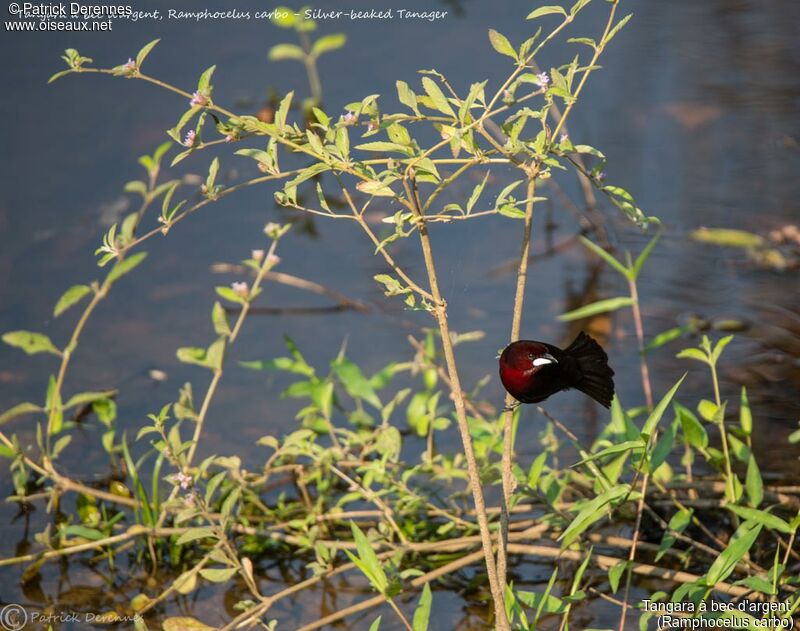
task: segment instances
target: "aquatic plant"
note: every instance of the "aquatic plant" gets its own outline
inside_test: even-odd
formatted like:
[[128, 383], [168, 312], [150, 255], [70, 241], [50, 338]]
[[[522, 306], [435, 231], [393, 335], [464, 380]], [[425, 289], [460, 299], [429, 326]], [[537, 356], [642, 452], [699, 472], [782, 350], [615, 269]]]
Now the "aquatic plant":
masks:
[[[192, 593], [203, 581], [228, 585], [237, 592], [237, 614], [223, 628], [280, 625], [271, 615], [275, 604], [342, 572], [361, 572], [377, 594], [301, 628], [316, 629], [385, 602], [408, 630], [428, 628], [435, 580], [471, 566], [484, 568], [473, 587], [491, 605], [491, 623], [499, 629], [538, 629], [545, 618], [559, 618], [564, 629], [579, 606], [599, 596], [620, 606], [619, 629], [624, 629], [631, 605], [640, 610], [640, 625], [657, 614], [735, 617], [748, 626], [764, 620], [790, 621], [800, 605], [794, 568], [800, 501], [797, 492], [766, 486], [752, 451], [753, 416], [743, 389], [735, 428], [720, 393], [718, 365], [730, 337], [685, 349], [677, 356], [703, 364], [710, 374], [714, 399], [700, 401], [696, 413], [676, 398], [685, 376], [665, 393], [654, 393], [647, 356], [679, 338], [682, 330], [647, 338], [636, 285], [661, 232], [637, 255], [617, 259], [608, 249], [601, 216], [594, 208], [583, 213], [585, 247], [621, 275], [628, 294], [583, 305], [561, 317], [568, 322], [629, 308], [636, 327], [643, 401], [629, 409], [616, 397], [606, 426], [592, 445], [583, 445], [566, 423], [539, 407], [550, 422], [532, 463], [515, 456], [515, 432], [520, 410], [503, 412], [462, 383], [455, 349], [478, 336], [452, 331], [432, 231], [443, 225], [501, 215], [521, 244], [508, 340], [520, 337], [535, 209], [562, 171], [574, 171], [584, 192], [598, 191], [640, 230], [660, 222], [642, 210], [628, 191], [605, 182], [605, 156], [591, 145], [574, 144], [566, 126], [599, 59], [632, 16], [619, 17], [613, 0], [600, 37], [570, 37], [579, 52], [563, 65], [544, 70], [536, 63], [539, 53], [577, 19], [591, 0], [579, 0], [570, 8], [543, 6], [527, 15], [534, 25], [558, 22], [516, 45], [494, 29], [488, 33], [490, 47], [511, 61], [509, 73], [501, 82], [478, 81], [461, 94], [437, 70], [423, 70], [419, 87], [397, 80], [399, 110], [374, 94], [352, 102], [338, 115], [322, 110], [321, 85], [314, 60], [345, 42], [343, 38], [306, 41], [307, 24], [285, 23], [299, 32], [303, 46], [272, 48], [272, 59], [300, 59], [308, 72], [313, 98], [294, 121], [293, 93], [283, 96], [270, 122], [225, 108], [213, 86], [215, 67], [206, 69], [192, 88], [178, 88], [144, 72], [157, 39], [120, 66], [100, 68], [71, 48], [64, 55], [68, 68], [54, 75], [101, 74], [145, 81], [179, 95], [188, 106], [168, 133], [171, 140], [140, 159], [146, 177], [128, 184], [125, 191], [141, 198], [140, 208], [109, 229], [96, 252], [104, 278], [68, 288], [53, 309], [56, 317], [82, 306], [72, 334], [63, 347], [37, 331], [9, 331], [2, 340], [29, 354], [52, 354], [57, 360], [42, 403], [22, 402], [0, 416], [2, 425], [22, 416], [36, 419], [33, 445], [13, 433], [0, 432], [0, 454], [9, 460], [17, 502], [41, 502], [58, 517], [37, 538], [39, 550], [0, 561], [25, 565], [29, 577], [48, 561], [90, 552], [113, 568], [121, 554], [131, 554], [133, 572], [172, 568], [172, 583], [157, 593], [147, 589], [103, 614], [109, 622], [134, 613], [138, 629], [171, 598]], [[386, 296], [429, 315], [436, 326], [410, 338], [411, 354], [369, 376], [342, 351], [324, 369], [305, 360], [303, 343], [286, 339], [287, 355], [232, 365], [226, 359], [266, 284], [291, 225], [270, 222], [241, 268], [244, 279], [216, 289], [209, 340], [177, 349], [178, 360], [206, 371], [207, 386], [186, 385], [141, 425], [132, 441], [116, 421], [115, 390], [67, 394], [64, 381], [87, 323], [118, 282], [145, 262], [144, 244], [167, 236], [195, 212], [246, 187], [275, 187], [275, 201], [295, 214], [356, 223], [387, 269], [374, 277]], [[257, 441], [266, 452], [260, 467], [248, 471], [238, 455], [197, 456], [206, 446], [203, 433], [226, 372], [240, 368], [284, 372], [294, 379], [284, 394], [299, 402], [294, 430]], [[95, 416], [114, 472], [96, 484], [64, 476], [58, 465], [81, 418]], [[200, 160], [216, 146], [227, 160], [250, 161], [260, 174], [234, 183], [222, 183], [219, 155], [209, 161], [206, 180], [194, 191], [179, 179], [164, 179], [166, 155], [172, 150], [170, 168], [187, 159]], [[306, 560], [310, 575], [276, 593], [265, 594], [256, 563], [266, 557]], [[553, 561], [552, 577], [542, 593], [521, 589], [509, 579], [509, 555]], [[415, 279], [391, 254], [398, 240], [417, 239], [426, 275]], [[465, 200], [442, 203], [457, 181], [475, 168], [485, 172]], [[658, 578], [670, 591], [652, 591], [642, 604], [629, 599], [633, 577]], [[454, 422], [462, 450], [448, 454], [436, 448], [436, 438]], [[427, 446], [415, 461], [403, 451], [406, 427]], [[366, 210], [380, 206], [390, 232], [382, 235], [366, 219]], [[412, 616], [397, 596], [423, 588]], [[169, 616], [164, 628], [202, 624]], [[564, 439], [580, 459], [565, 463]], [[486, 487], [498, 498], [498, 506], [487, 505]], [[628, 537], [618, 535], [619, 523], [631, 524]], [[713, 447], [710, 434], [718, 433], [722, 450]]]

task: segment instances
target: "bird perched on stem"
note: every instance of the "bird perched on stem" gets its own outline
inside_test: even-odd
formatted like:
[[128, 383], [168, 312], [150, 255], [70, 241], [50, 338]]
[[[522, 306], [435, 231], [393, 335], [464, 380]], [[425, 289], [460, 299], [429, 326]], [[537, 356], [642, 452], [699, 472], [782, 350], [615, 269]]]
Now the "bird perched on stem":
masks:
[[525, 340], [515, 341], [505, 348], [499, 358], [499, 374], [505, 388], [518, 402], [511, 409], [522, 403], [537, 403], [560, 391], [574, 388], [583, 392], [608, 409], [614, 395], [613, 371], [608, 364], [608, 355], [595, 340], [582, 331], [565, 350], [544, 342]]

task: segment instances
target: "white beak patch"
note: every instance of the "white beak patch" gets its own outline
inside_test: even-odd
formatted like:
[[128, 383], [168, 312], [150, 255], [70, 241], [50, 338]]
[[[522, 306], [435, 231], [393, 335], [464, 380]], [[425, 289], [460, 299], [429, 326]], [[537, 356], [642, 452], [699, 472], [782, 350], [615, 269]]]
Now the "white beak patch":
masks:
[[553, 357], [548, 355], [544, 355], [533, 360], [533, 366], [542, 366], [554, 363], [557, 363]]

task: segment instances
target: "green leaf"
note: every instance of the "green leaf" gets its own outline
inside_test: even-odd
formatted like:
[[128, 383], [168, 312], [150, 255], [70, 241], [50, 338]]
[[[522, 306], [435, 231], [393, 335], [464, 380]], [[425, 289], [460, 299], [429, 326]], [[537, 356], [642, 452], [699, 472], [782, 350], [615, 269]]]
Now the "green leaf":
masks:
[[689, 326], [684, 326], [680, 327], [674, 327], [664, 331], [654, 336], [646, 346], [644, 351], [649, 352], [658, 348], [676, 339], [677, 339], [690, 330]]
[[702, 418], [708, 422], [713, 422], [719, 408], [714, 402], [704, 399], [698, 403], [697, 409], [699, 413]]
[[54, 317], [58, 317], [72, 306], [76, 304], [84, 297], [92, 291], [90, 286], [86, 285], [74, 285], [67, 290], [59, 299], [54, 309]]
[[715, 245], [745, 248], [755, 248], [763, 245], [764, 241], [762, 237], [756, 234], [740, 230], [730, 229], [700, 228], [691, 233], [690, 237], [694, 240]]
[[763, 481], [755, 457], [751, 454], [749, 455], [745, 486], [750, 504], [754, 507], [758, 507], [763, 500]]
[[14, 406], [0, 415], [0, 425], [1, 425], [19, 416], [26, 414], [44, 411], [41, 407], [35, 404], [27, 402], [23, 402]]
[[369, 631], [379, 631], [382, 617], [378, 616], [373, 622], [369, 629]]
[[357, 550], [358, 556], [353, 555], [349, 550], [344, 550], [351, 560], [362, 572], [367, 578], [371, 584], [379, 593], [384, 594], [388, 586], [388, 580], [381, 565], [379, 560], [368, 539], [354, 522], [351, 522], [351, 527]]
[[135, 60], [137, 68], [140, 69], [146, 58], [157, 44], [160, 42], [160, 39], [155, 39], [150, 42], [141, 48], [137, 55]]
[[593, 523], [601, 518], [605, 513], [605, 509], [607, 505], [627, 494], [630, 488], [628, 484], [613, 486], [593, 499], [580, 504], [580, 511], [564, 531], [559, 538], [562, 542], [562, 548], [566, 548], [583, 532]]
[[762, 525], [747, 521], [741, 524], [729, 541], [727, 546], [715, 560], [702, 580], [703, 584], [711, 587], [725, 580], [733, 571], [738, 563], [751, 548], [762, 529]]
[[219, 335], [229, 336], [231, 332], [226, 312], [219, 301], [216, 300], [212, 308], [212, 321], [215, 332]]
[[65, 70], [54, 73], [48, 80], [48, 84], [52, 83], [58, 79], [73, 72], [75, 72], [71, 69], [67, 69], [69, 70]]
[[413, 155], [413, 150], [406, 146], [395, 143], [384, 141], [373, 141], [355, 146], [355, 149], [366, 151], [387, 152], [398, 152], [408, 156]]
[[668, 525], [668, 530], [665, 530], [656, 556], [656, 562], [670, 549], [677, 539], [674, 533], [682, 533], [690, 525], [693, 514], [693, 509], [685, 509], [681, 508], [671, 518]]
[[752, 414], [749, 403], [745, 386], [742, 386], [740, 400], [740, 425], [744, 433], [748, 436], [752, 435]]
[[675, 408], [681, 423], [682, 430], [686, 441], [690, 446], [703, 450], [707, 448], [709, 440], [706, 430], [694, 414], [688, 408], [676, 403]]
[[298, 60], [303, 60], [305, 56], [303, 49], [299, 46], [287, 43], [274, 45], [268, 52], [268, 59], [272, 61], [285, 60], [289, 60], [293, 59]]
[[676, 356], [678, 358], [687, 359], [691, 359], [702, 362], [708, 364], [708, 358], [703, 352], [698, 349], [694, 348], [688, 348], [679, 352]]
[[355, 399], [363, 400], [380, 410], [383, 406], [371, 385], [357, 365], [344, 358], [334, 361], [332, 366], [337, 376], [344, 386], [348, 394]]
[[210, 90], [211, 84], [211, 79], [216, 68], [216, 66], [212, 65], [203, 72], [200, 77], [198, 81], [198, 91], [202, 92], [206, 92]]
[[627, 23], [634, 15], [631, 13], [622, 18], [611, 30], [608, 35], [605, 39], [603, 43], [608, 44]]
[[[213, 631], [214, 627], [209, 626], [194, 618], [186, 616], [173, 616], [164, 620], [162, 624], [162, 631]], [[184, 583], [191, 582], [192, 586], [186, 591], [181, 591], [186, 588], [186, 584], [176, 588], [181, 594], [187, 594], [192, 591], [196, 582], [195, 578], [196, 574], [190, 570], [183, 574], [175, 582], [176, 587], [183, 576]]]
[[224, 299], [237, 304], [245, 304], [247, 301], [245, 297], [241, 296], [235, 291], [230, 287], [224, 287], [216, 287], [215, 290], [218, 295]]
[[477, 202], [487, 182], [491, 172], [487, 170], [486, 174], [481, 182], [475, 186], [467, 202], [466, 208], [467, 214], [469, 214]]
[[714, 347], [713, 351], [711, 355], [712, 362], [716, 363], [721, 355], [725, 347], [733, 340], [734, 336], [732, 335], [728, 335], [718, 340]]
[[491, 45], [499, 53], [508, 56], [516, 60], [518, 59], [516, 51], [505, 36], [493, 29], [489, 29], [488, 33]]
[[199, 527], [197, 528], [192, 528], [181, 534], [176, 541], [176, 545], [183, 545], [199, 539], [211, 538], [209, 537], [217, 538], [212, 529], [208, 527]]
[[754, 522], [769, 529], [776, 530], [784, 534], [791, 535], [794, 531], [790, 525], [784, 520], [779, 517], [768, 512], [752, 508], [730, 504], [726, 504], [724, 507], [733, 512], [743, 519]]
[[609, 568], [608, 571], [609, 584], [613, 593], [616, 593], [619, 587], [619, 582], [623, 573], [628, 566], [628, 562], [620, 562]]
[[627, 441], [614, 445], [613, 445], [587, 457], [572, 466], [575, 467], [585, 464], [589, 462], [622, 452], [642, 450], [644, 446], [642, 440], [635, 440], [631, 441]]
[[429, 623], [432, 601], [432, 596], [429, 583], [425, 583], [424, 587], [417, 606], [414, 613], [412, 624], [413, 631], [427, 631]]
[[526, 19], [530, 20], [538, 18], [545, 15], [554, 14], [567, 15], [565, 9], [560, 6], [552, 5], [540, 7], [529, 13]]
[[579, 234], [579, 238], [583, 245], [589, 249], [601, 258], [612, 267], [618, 271], [624, 278], [629, 278], [631, 273], [629, 269], [608, 252], [587, 238]]
[[93, 541], [99, 540], [105, 538], [105, 534], [96, 529], [87, 527], [79, 524], [72, 524], [63, 529], [63, 533], [68, 536], [74, 536], [79, 537]]
[[439, 87], [433, 80], [426, 76], [422, 78], [422, 84], [435, 109], [443, 113], [451, 116], [455, 118], [455, 113], [441, 89]]
[[525, 212], [517, 208], [510, 204], [500, 206], [497, 210], [500, 215], [515, 219], [525, 219]]
[[133, 270], [146, 258], [147, 254], [146, 252], [139, 252], [118, 261], [110, 271], [106, 279], [106, 283], [111, 284], [115, 282], [120, 278]]
[[197, 365], [208, 368], [209, 366], [206, 349], [195, 347], [182, 347], [176, 350], [177, 359], [183, 363]]
[[398, 94], [398, 98], [401, 103], [412, 109], [417, 116], [421, 115], [415, 93], [410, 88], [406, 82], [399, 80], [395, 82]]
[[537, 488], [542, 471], [547, 459], [548, 451], [544, 451], [539, 454], [532, 464], [528, 474], [527, 485], [533, 489]]
[[650, 437], [655, 430], [664, 412], [668, 406], [674, 395], [686, 377], [686, 372], [660, 401], [653, 411], [648, 417], [643, 426], [641, 432], [642, 438], [648, 442]]
[[[384, 182], [377, 180], [369, 180], [356, 183], [356, 188], [363, 193], [378, 197], [394, 197], [395, 193], [390, 186], [390, 182]], [[395, 237], [397, 235], [391, 235]]]
[[658, 242], [663, 231], [659, 229], [652, 239], [648, 243], [637, 258], [633, 266], [633, 279], [637, 278], [645, 262], [647, 261], [655, 246]]
[[339, 33], [326, 35], [320, 38], [313, 43], [311, 54], [317, 57], [327, 52], [336, 50], [342, 47], [346, 44], [347, 38], [345, 34]]
[[598, 301], [569, 312], [558, 316], [558, 319], [562, 321], [571, 321], [586, 318], [598, 314], [617, 310], [621, 308], [633, 305], [633, 300], [629, 297], [621, 297], [611, 298]]
[[199, 571], [200, 575], [207, 580], [214, 583], [224, 583], [231, 579], [237, 572], [237, 568], [204, 568]]
[[117, 394], [117, 390], [108, 390], [104, 391], [97, 391], [80, 393], [72, 396], [64, 405], [65, 410], [81, 405], [107, 399]]
[[61, 351], [55, 346], [48, 336], [40, 333], [22, 330], [7, 332], [2, 337], [3, 342], [13, 347], [19, 348], [29, 355], [45, 352], [57, 355], [61, 355]]

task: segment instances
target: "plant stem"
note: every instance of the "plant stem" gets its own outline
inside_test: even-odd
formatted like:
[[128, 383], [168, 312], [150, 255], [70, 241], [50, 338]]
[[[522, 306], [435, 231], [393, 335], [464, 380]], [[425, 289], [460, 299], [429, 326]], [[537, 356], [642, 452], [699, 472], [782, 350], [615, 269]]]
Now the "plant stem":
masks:
[[[649, 370], [646, 355], [644, 330], [639, 301], [637, 282], [632, 273], [628, 279], [630, 296], [632, 300], [632, 309], [638, 345], [642, 385], [648, 410], [652, 410], [654, 405]], [[640, 531], [650, 474], [649, 468], [643, 475], [641, 485], [641, 495], [637, 504], [636, 515], [631, 547], [628, 557], [629, 565], [634, 562], [640, 535]], [[624, 631], [628, 607], [628, 600], [632, 576], [631, 564], [627, 570], [622, 610], [618, 630]], [[648, 445], [657, 441], [657, 430], [654, 430], [652, 437], [648, 439]], [[641, 471], [641, 467], [637, 471], [631, 486], [633, 488]], [[646, 450], [642, 455], [641, 466], [644, 466], [647, 456]], [[630, 269], [634, 268], [629, 264]]]
[[[501, 534], [497, 552], [497, 569], [499, 585], [505, 591], [507, 573], [509, 510], [511, 499], [515, 486], [512, 470], [512, 463], [514, 435], [513, 426], [513, 410], [507, 409], [504, 415], [503, 442], [503, 449], [501, 465], [502, 473], [503, 499], [501, 503], [500, 528]], [[533, 217], [536, 176], [535, 170], [529, 176], [527, 188], [523, 236], [518, 269], [510, 339], [510, 344], [519, 339], [527, 278], [527, 274]], [[508, 393], [505, 399], [507, 408], [514, 403], [514, 398]]]
[[[723, 415], [719, 422], [719, 428], [725, 461], [726, 475], [726, 493], [727, 499], [731, 502], [736, 502], [736, 497], [734, 481], [727, 435], [727, 432]], [[709, 355], [709, 364], [711, 372], [716, 405], [718, 410], [722, 407], [722, 403], [716, 366], [716, 361]]]
[[503, 590], [498, 580], [497, 571], [480, 477], [467, 419], [463, 394], [454, 353], [449, 327], [446, 303], [441, 296], [429, 235], [416, 192], [407, 178], [403, 180], [408, 199], [419, 221], [418, 231], [430, 287], [434, 302], [432, 308], [438, 324], [455, 406], [457, 421], [467, 464], [469, 482], [472, 491], [490, 589], [492, 596], [497, 625], [500, 631], [509, 631], [510, 627], [506, 615]]

